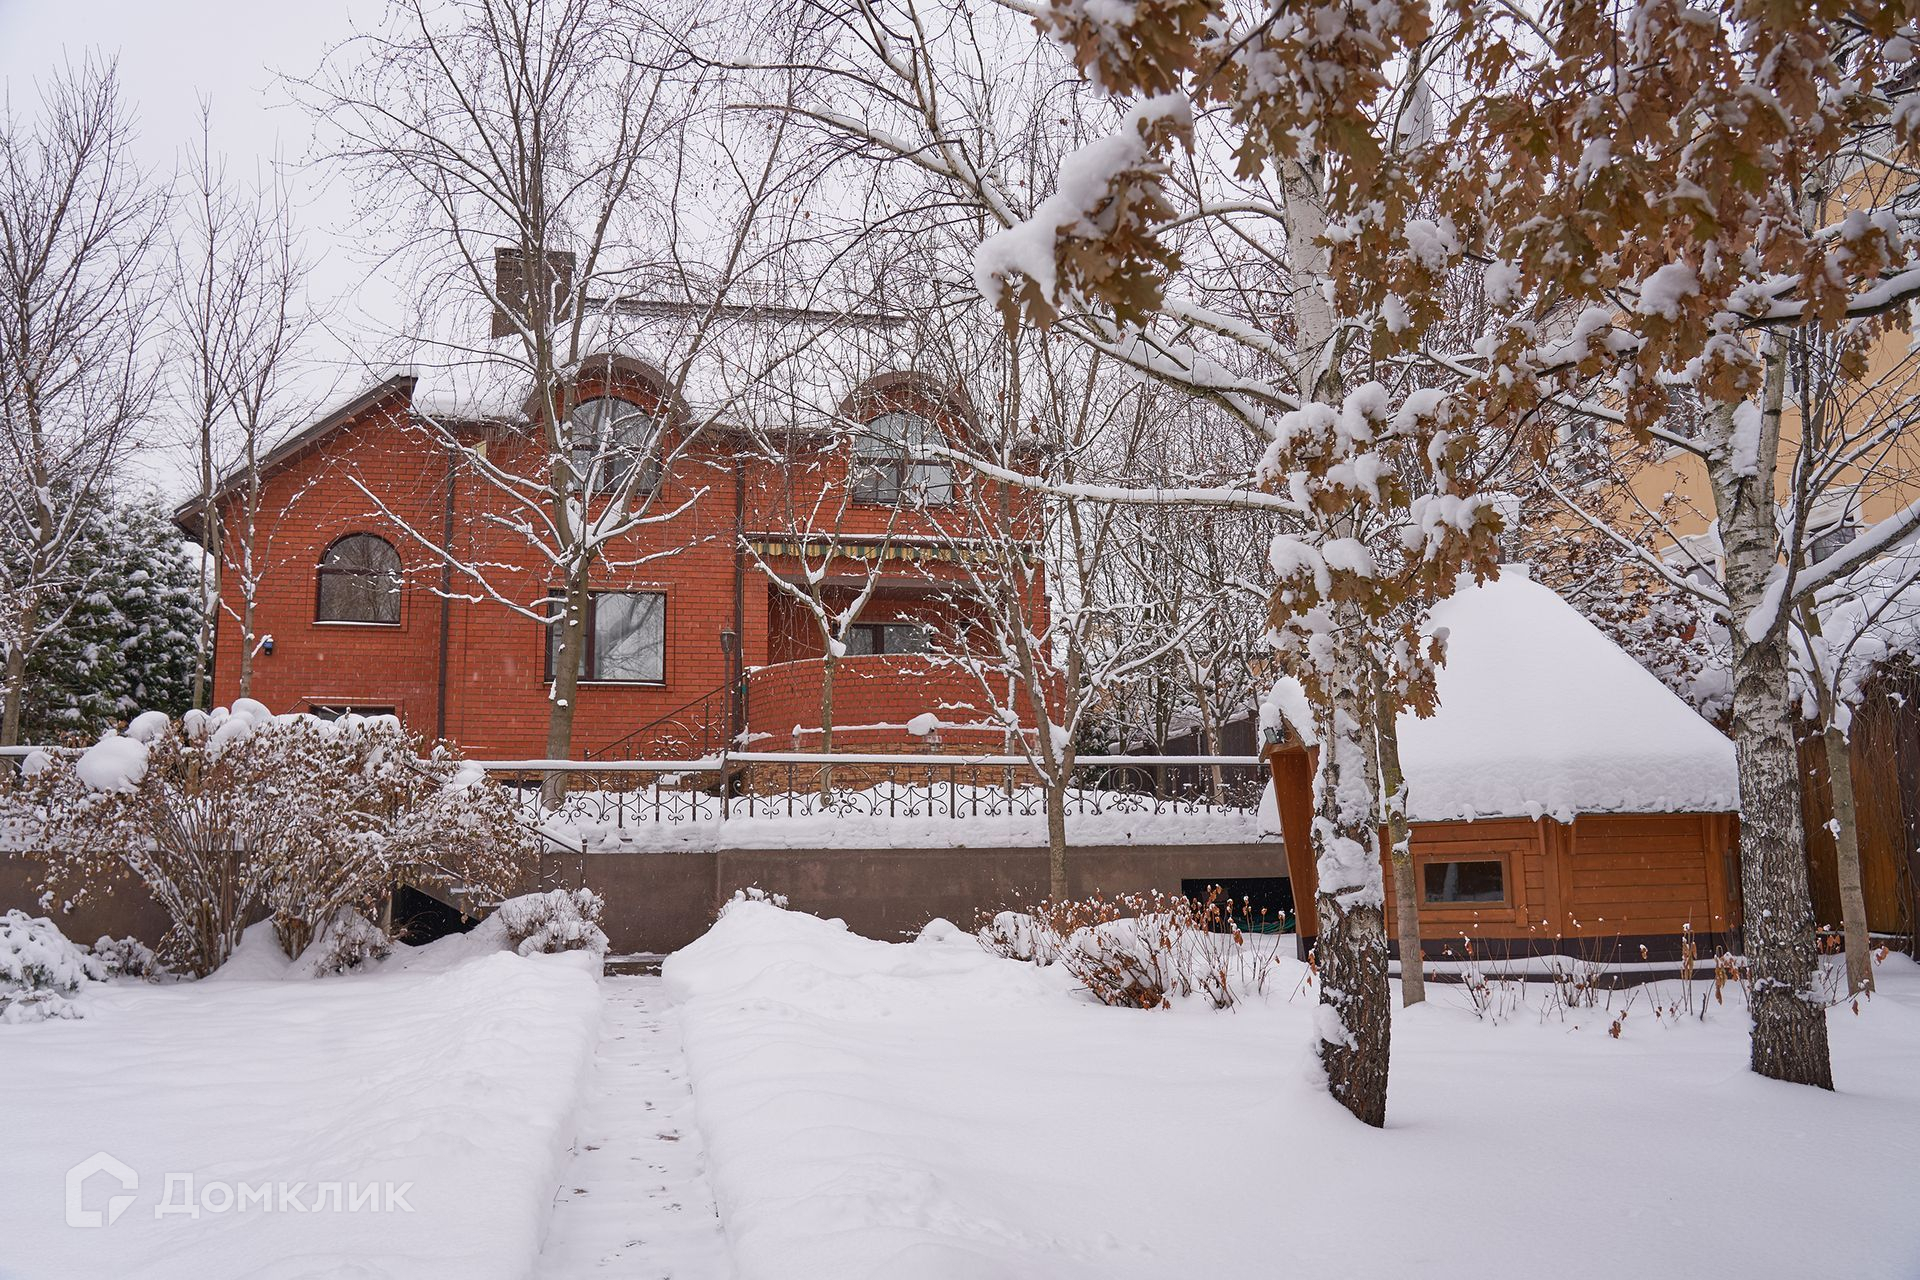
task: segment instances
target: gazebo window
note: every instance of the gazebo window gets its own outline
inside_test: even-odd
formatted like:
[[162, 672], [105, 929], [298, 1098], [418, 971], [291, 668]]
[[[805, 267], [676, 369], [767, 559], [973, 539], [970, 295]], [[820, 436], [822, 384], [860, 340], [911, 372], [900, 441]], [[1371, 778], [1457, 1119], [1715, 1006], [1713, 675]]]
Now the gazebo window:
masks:
[[1502, 859], [1483, 860], [1427, 861], [1424, 867], [1423, 886], [1425, 903], [1437, 905], [1465, 905], [1498, 904], [1505, 902], [1505, 865]]
[[650, 490], [657, 483], [659, 423], [655, 415], [636, 403], [615, 397], [605, 396], [583, 400], [569, 415], [570, 460], [575, 479], [586, 491], [603, 493], [619, 489], [638, 470], [637, 489]]
[[318, 567], [316, 620], [324, 622], [344, 622], [370, 624], [397, 624], [400, 620], [401, 564], [395, 548], [380, 536], [358, 532], [338, 539], [325, 552]]
[[917, 504], [948, 504], [954, 500], [954, 474], [951, 462], [934, 454], [934, 447], [946, 443], [938, 428], [921, 415], [901, 412], [883, 414], [867, 423], [854, 438], [853, 499], [859, 504], [892, 505], [904, 500]]

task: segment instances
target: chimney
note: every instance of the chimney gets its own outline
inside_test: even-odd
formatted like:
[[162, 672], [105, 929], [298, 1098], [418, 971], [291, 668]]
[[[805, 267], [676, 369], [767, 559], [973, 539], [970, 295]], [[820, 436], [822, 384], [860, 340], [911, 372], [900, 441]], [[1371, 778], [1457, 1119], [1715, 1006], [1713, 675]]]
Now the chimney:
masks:
[[[496, 304], [492, 320], [491, 336], [498, 339], [518, 332], [513, 317], [525, 315], [529, 307], [529, 273], [525, 254], [516, 246], [498, 246], [495, 255]], [[551, 324], [564, 318], [571, 292], [575, 268], [575, 254], [565, 251], [549, 251], [546, 255], [547, 322]]]

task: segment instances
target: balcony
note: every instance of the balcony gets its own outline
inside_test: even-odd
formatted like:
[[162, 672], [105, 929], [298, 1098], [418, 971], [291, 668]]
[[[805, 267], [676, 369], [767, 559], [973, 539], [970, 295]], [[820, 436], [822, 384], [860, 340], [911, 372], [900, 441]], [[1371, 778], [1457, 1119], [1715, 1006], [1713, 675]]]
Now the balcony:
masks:
[[[976, 678], [951, 659], [919, 654], [846, 655], [835, 662], [832, 745], [835, 752], [927, 751], [982, 753], [1005, 749], [1007, 731]], [[747, 673], [747, 743], [758, 749], [809, 752], [822, 750], [824, 738], [822, 707], [824, 658], [809, 658], [757, 667]], [[930, 731], [915, 733], [908, 726], [928, 731], [928, 715], [938, 722]]]

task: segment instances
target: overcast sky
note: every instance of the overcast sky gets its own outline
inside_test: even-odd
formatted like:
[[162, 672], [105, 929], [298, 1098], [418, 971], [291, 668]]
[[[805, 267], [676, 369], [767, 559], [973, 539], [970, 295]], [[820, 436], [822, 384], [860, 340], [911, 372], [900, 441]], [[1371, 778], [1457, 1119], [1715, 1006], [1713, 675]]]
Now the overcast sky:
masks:
[[[342, 194], [328, 191], [325, 170], [312, 163], [310, 121], [278, 84], [278, 73], [308, 74], [317, 68], [329, 47], [351, 34], [351, 16], [377, 23], [380, 0], [168, 0], [0, 0], [0, 77], [17, 115], [31, 115], [36, 107], [36, 83], [66, 59], [77, 61], [89, 51], [117, 60], [124, 100], [137, 123], [141, 160], [163, 178], [173, 172], [196, 133], [200, 99], [212, 103], [215, 150], [227, 154], [231, 176], [249, 179], [278, 161], [290, 167], [301, 205], [300, 220], [315, 266], [311, 291], [333, 313], [335, 329], [351, 329], [362, 309], [392, 315], [382, 281], [368, 282], [369, 264], [338, 231], [353, 211]], [[154, 449], [141, 467], [166, 489], [176, 488], [179, 462]], [[317, 402], [335, 393], [335, 383], [355, 380], [356, 371], [337, 368], [316, 373], [313, 395]], [[338, 359], [343, 351], [336, 345], [326, 353]]]

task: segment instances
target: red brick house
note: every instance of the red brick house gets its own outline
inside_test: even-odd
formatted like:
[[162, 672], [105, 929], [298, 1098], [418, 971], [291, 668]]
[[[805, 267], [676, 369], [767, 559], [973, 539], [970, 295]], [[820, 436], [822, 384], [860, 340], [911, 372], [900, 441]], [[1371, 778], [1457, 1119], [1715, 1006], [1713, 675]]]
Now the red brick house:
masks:
[[[590, 359], [576, 380], [571, 409], [619, 432], [628, 421], [660, 423], [650, 509], [663, 517], [622, 536], [594, 566], [588, 642], [573, 731], [574, 758], [683, 758], [741, 741], [771, 750], [818, 749], [823, 638], [806, 611], [769, 578], [823, 569], [827, 593], [843, 600], [877, 577], [837, 667], [833, 720], [835, 750], [1001, 749], [1006, 732], [978, 675], [953, 657], [977, 612], [966, 558], [983, 553], [966, 526], [986, 504], [958, 501], [968, 480], [926, 446], [969, 430], [965, 400], [912, 368], [861, 366], [831, 391], [830, 413], [771, 432], [740, 421], [740, 410], [684, 404], [655, 365], [628, 353]], [[544, 756], [551, 681], [550, 628], [527, 616], [549, 592], [552, 574], [513, 522], [531, 517], [475, 472], [475, 457], [509, 471], [542, 449], [515, 397], [448, 399], [432, 375], [409, 371], [379, 379], [276, 447], [262, 464], [251, 695], [276, 712], [392, 711], [417, 732], [458, 742], [473, 757], [515, 759]], [[215, 701], [238, 697], [242, 639], [230, 589], [216, 632]], [[240, 494], [231, 484], [220, 496], [221, 529], [232, 530]], [[942, 723], [934, 743], [904, 727], [929, 712]], [[198, 509], [185, 507], [178, 520], [198, 538]], [[455, 566], [485, 566], [486, 590]], [[238, 558], [231, 532], [223, 561]]]

